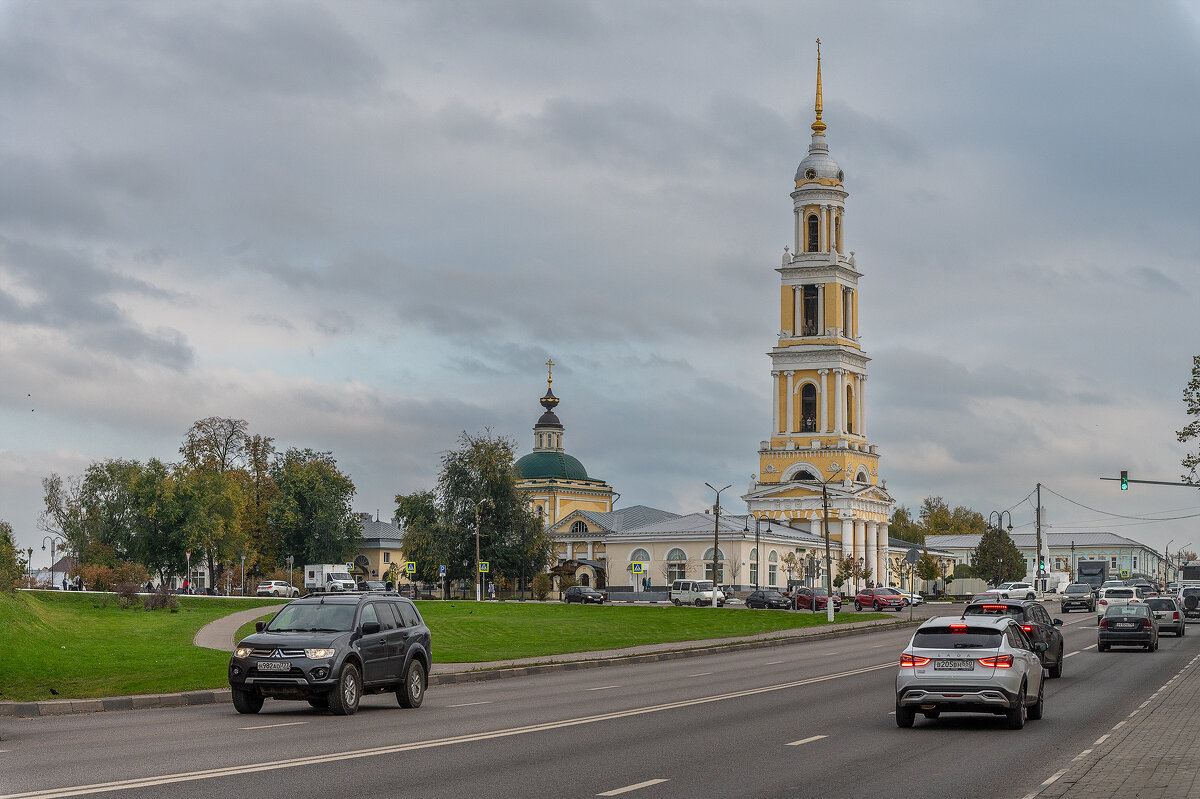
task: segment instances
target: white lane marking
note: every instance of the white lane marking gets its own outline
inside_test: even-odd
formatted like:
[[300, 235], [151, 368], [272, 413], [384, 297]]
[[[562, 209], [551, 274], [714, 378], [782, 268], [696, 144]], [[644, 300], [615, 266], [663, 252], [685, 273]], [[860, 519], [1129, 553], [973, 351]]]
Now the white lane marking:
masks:
[[1105, 734], [1098, 739], [1094, 742], [1093, 746], [1097, 746], [1101, 744], [1108, 738], [1110, 734]]
[[828, 651], [830, 652], [825, 652], [824, 655], [834, 655], [839, 654], [839, 651]]
[[1142, 709], [1146, 707], [1150, 702], [1150, 700], [1147, 700], [1140, 704], [1138, 709]]
[[1126, 724], [1126, 721], [1122, 721], [1114, 725], [1110, 730], [1115, 731]]
[[597, 796], [614, 796], [633, 791], [668, 781], [667, 779], [652, 779], [643, 782], [604, 792], [597, 794]]
[[887, 715], [895, 715], [895, 711], [889, 711]]
[[1070, 657], [1076, 655], [1080, 653], [1080, 650], [1079, 650], [1068, 653], [1063, 657], [1065, 658]]
[[591, 691], [606, 690], [615, 688], [620, 687], [617, 685], [609, 685], [603, 686], [588, 688], [584, 690]]
[[1096, 648], [1097, 644], [1093, 644], [1086, 647], [1085, 646], [1083, 650], [1080, 651], [1086, 651], [1091, 649]]
[[826, 735], [817, 735], [786, 744], [788, 746], [797, 746], [826, 738]]
[[891, 660], [885, 663], [763, 687], [589, 716], [445, 738], [271, 761], [91, 784], [0, 795], [0, 799], [57, 799], [64, 797], [140, 788], [329, 763], [509, 737], [633, 717], [722, 701], [760, 695], [868, 673], [879, 670], [895, 668], [895, 662]]
[[1054, 783], [1066, 773], [1068, 769], [1062, 769], [1050, 777], [1041, 784], [1043, 787], [1048, 786]]
[[700, 673], [696, 673], [687, 676], [691, 677], [708, 676], [712, 674], [712, 672], [704, 672]]
[[871, 649], [872, 648], [880, 648], [886, 645], [872, 645]]
[[764, 664], [765, 665], [774, 665], [783, 663], [786, 662], [782, 660], [779, 660], [775, 661], [771, 661]]
[[1072, 762], [1076, 762], [1082, 759], [1094, 750], [1090, 748], [1081, 751], [1076, 757], [1072, 759]]
[[309, 723], [306, 721], [300, 721], [296, 722], [280, 723], [265, 725], [238, 728], [244, 730], [255, 730], [300, 725]]
[[1128, 718], [1132, 718], [1140, 712], [1140, 709], [1136, 709], [1130, 713], [1128, 717]]
[[463, 703], [456, 704], [452, 704], [447, 706], [449, 708], [453, 708], [473, 706], [491, 704], [491, 701], [479, 701], [475, 702]]

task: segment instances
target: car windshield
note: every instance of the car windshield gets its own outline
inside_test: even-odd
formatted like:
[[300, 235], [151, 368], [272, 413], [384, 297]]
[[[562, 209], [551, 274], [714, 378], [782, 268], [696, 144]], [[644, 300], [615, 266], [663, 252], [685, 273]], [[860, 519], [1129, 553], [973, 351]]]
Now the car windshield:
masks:
[[1083, 584], [1073, 584], [1067, 586], [1063, 593], [1073, 594], [1078, 593], [1091, 593], [1091, 587]]
[[348, 631], [352, 629], [355, 605], [347, 604], [294, 603], [284, 607], [268, 624], [264, 630], [272, 632], [304, 631], [308, 632], [321, 631]]
[[1168, 598], [1151, 598], [1148, 601], [1148, 606], [1154, 610], [1163, 611], [1177, 610], [1175, 600]]
[[1142, 604], [1137, 605], [1126, 605], [1110, 607], [1105, 614], [1106, 617], [1142, 617], [1144, 618], [1149, 616], [1149, 606]]
[[970, 627], [963, 625], [961, 629], [946, 627], [934, 627], [918, 630], [913, 639], [913, 648], [946, 649], [985, 648], [997, 648], [1001, 645], [1002, 634], [999, 629]]
[[703, 591], [711, 591], [713, 588], [713, 581], [700, 581], [696, 583], [696, 590]]
[[1105, 593], [1105, 598], [1132, 598], [1135, 592], [1131, 589], [1108, 589]]

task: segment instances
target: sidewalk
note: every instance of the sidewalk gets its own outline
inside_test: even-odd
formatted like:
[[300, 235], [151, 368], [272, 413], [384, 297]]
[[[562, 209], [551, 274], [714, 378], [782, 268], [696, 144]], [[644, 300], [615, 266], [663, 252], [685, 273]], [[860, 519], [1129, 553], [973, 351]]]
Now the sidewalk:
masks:
[[1200, 658], [1198, 654], [1128, 717], [1074, 758], [1068, 765], [1023, 799], [1108, 799], [1112, 797], [1136, 797], [1140, 799], [1187, 799], [1200, 796]]

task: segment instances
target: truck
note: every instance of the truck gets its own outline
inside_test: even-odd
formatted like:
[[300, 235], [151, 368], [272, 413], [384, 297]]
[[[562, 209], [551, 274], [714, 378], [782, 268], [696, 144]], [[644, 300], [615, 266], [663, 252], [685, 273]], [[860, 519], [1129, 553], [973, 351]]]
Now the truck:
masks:
[[344, 565], [326, 564], [304, 566], [304, 587], [308, 593], [352, 592], [356, 590], [356, 583]]
[[1105, 560], [1081, 560], [1076, 562], [1076, 582], [1085, 583], [1091, 586], [1093, 593], [1097, 593], [1104, 582], [1108, 580], [1109, 570], [1109, 562]]

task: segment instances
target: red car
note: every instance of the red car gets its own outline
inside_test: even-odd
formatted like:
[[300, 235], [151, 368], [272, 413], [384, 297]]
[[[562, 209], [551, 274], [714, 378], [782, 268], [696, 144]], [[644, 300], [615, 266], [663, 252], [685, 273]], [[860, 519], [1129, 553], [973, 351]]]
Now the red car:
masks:
[[[826, 610], [828, 599], [826, 589], [820, 588], [798, 587], [792, 595], [793, 608], [797, 610], [813, 610], [814, 595], [815, 596], [816, 610]], [[841, 600], [836, 595], [833, 600], [835, 613], [840, 611]]]
[[887, 609], [893, 609], [899, 612], [906, 606], [907, 602], [903, 596], [889, 588], [869, 588], [860, 590], [855, 599], [855, 607], [856, 611], [862, 611], [864, 607], [869, 607], [875, 611]]

